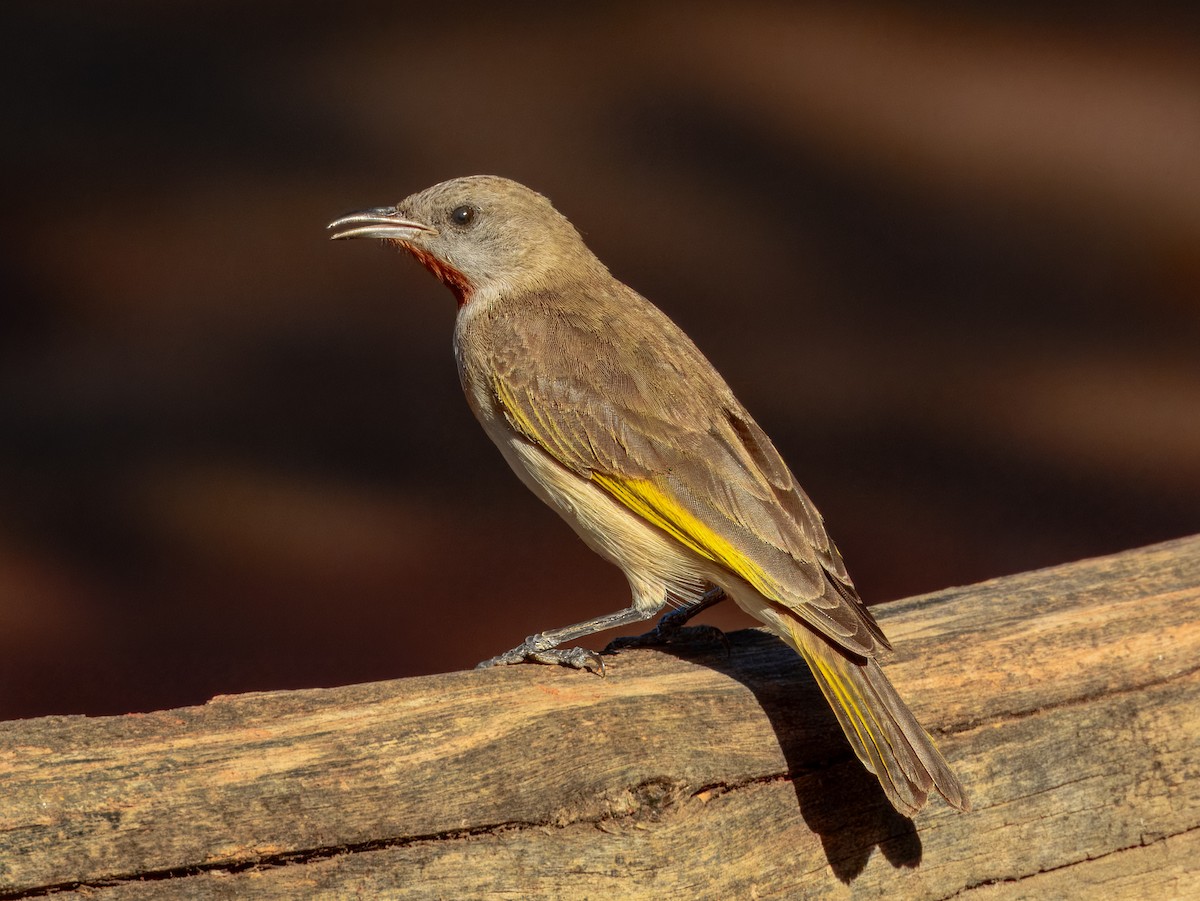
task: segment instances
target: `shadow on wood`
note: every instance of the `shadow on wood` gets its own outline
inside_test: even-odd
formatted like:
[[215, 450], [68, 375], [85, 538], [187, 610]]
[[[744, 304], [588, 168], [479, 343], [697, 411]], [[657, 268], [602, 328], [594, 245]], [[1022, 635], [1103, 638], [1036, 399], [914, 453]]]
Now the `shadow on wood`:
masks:
[[774, 731], [800, 811], [810, 830], [819, 838], [832, 872], [845, 883], [861, 873], [876, 846], [894, 866], [915, 867], [921, 862], [921, 843], [914, 822], [898, 813], [887, 800], [877, 779], [859, 764], [834, 715], [802, 660], [770, 633], [758, 630], [738, 634], [728, 656], [719, 650], [699, 656], [685, 646], [666, 646], [663, 651], [704, 665], [741, 683], [750, 691]]
[[731, 635], [731, 653], [631, 651], [611, 658], [608, 679], [538, 666], [452, 674], [341, 688], [219, 697], [201, 707], [119, 717], [53, 717], [0, 724], [0, 898], [29, 898], [56, 893], [114, 901], [160, 898], [496, 898], [967, 897], [1199, 897], [1200, 877], [1200, 537], [876, 607], [897, 651], [886, 670], [968, 787], [976, 811], [962, 815], [935, 799], [913, 822], [897, 815], [856, 762], [802, 664], [776, 640], [754, 630]]

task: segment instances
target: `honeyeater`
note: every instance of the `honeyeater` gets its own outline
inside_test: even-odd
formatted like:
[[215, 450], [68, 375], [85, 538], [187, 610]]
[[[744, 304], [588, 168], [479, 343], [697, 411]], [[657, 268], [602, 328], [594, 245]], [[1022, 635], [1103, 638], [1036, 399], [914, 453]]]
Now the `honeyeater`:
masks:
[[861, 762], [878, 777], [889, 800], [906, 816], [917, 812], [934, 788], [955, 808], [969, 808], [962, 785], [880, 668], [877, 657], [891, 646], [857, 593], [819, 514], [772, 443], [692, 340], [658, 308], [612, 276], [570, 223], [545, 197], [511, 180], [488, 175], [447, 180], [391, 206], [351, 213], [329, 224], [333, 238], [383, 238], [413, 255], [454, 293], [458, 303], [453, 345], [463, 389], [473, 412], [522, 482], [565, 519], [593, 550], [622, 569], [632, 589], [632, 604], [625, 610], [536, 635], [480, 666], [531, 661], [601, 670], [600, 658], [590, 650], [557, 647], [595, 632], [648, 618], [669, 603], [697, 609], [727, 596], [784, 640], [806, 661]]

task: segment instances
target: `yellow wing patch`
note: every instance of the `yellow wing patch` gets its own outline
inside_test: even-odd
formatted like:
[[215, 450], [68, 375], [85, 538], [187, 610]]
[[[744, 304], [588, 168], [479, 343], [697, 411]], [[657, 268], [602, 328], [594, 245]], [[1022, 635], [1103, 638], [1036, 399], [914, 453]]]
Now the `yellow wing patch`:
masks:
[[758, 591], [768, 598], [777, 598], [779, 593], [761, 568], [714, 530], [691, 513], [659, 486], [649, 479], [626, 479], [601, 473], [592, 473], [592, 480], [634, 513], [666, 532], [703, 557], [725, 567], [748, 582]]
[[[704, 558], [723, 566], [746, 581], [767, 598], [780, 600], [780, 590], [759, 566], [730, 542], [686, 509], [666, 491], [650, 479], [634, 479], [592, 471], [591, 480], [632, 512], [664, 531]], [[533, 440], [561, 463], [580, 459], [580, 450], [550, 417], [542, 415], [535, 406], [522, 407], [509, 387], [497, 377], [493, 382], [495, 394], [514, 427]]]
[[493, 385], [495, 395], [515, 427], [524, 434], [535, 441], [549, 453], [561, 462], [573, 456], [568, 439], [552, 421], [540, 414], [535, 405], [528, 408], [532, 416], [526, 414], [507, 385], [498, 378], [494, 378]]

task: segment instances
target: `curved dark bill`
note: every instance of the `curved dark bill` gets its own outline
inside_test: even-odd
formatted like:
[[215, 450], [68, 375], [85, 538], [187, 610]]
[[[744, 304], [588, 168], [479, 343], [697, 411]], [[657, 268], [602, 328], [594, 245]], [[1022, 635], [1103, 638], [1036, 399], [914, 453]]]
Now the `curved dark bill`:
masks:
[[436, 229], [417, 221], [402, 218], [395, 207], [369, 209], [349, 214], [330, 222], [327, 229], [335, 230], [330, 239], [367, 238], [406, 240], [413, 238], [422, 233], [436, 234]]

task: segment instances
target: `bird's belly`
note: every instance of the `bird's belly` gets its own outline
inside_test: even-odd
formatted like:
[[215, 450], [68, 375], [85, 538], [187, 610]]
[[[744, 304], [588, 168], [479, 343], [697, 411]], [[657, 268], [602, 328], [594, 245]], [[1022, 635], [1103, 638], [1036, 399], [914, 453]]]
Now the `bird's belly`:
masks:
[[698, 599], [710, 582], [706, 574], [709, 565], [670, 536], [638, 517], [592, 482], [565, 468], [537, 447], [515, 436], [505, 436], [496, 442], [510, 465], [526, 486], [563, 517], [590, 548], [604, 558], [622, 569], [631, 584], [634, 606], [651, 611], [659, 609], [670, 595], [678, 600], [691, 601]]

